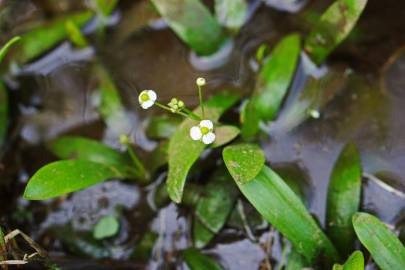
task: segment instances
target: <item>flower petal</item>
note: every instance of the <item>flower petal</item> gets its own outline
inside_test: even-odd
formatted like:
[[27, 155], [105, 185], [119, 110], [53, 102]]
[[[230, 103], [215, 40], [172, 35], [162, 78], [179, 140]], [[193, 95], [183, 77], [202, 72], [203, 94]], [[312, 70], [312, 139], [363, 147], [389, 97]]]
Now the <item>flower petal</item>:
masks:
[[214, 142], [216, 137], [214, 133], [212, 132], [210, 132], [208, 133], [202, 137], [202, 142], [205, 144], [210, 144]]
[[155, 91], [151, 90], [147, 90], [149, 98], [150, 98], [150, 100], [154, 101], [152, 102], [156, 101], [157, 97], [157, 95]]
[[202, 138], [202, 134], [200, 128], [197, 126], [193, 126], [190, 130], [190, 137], [194, 140], [200, 140]]
[[208, 120], [202, 120], [199, 125], [201, 126], [199, 127], [205, 127], [209, 129], [210, 130], [214, 129], [213, 128], [213, 124], [212, 121]]
[[145, 90], [143, 91], [139, 94], [138, 99], [139, 103], [142, 104], [143, 102], [142, 98], [141, 100], [142, 95], [147, 94], [147, 91], [149, 90]]
[[143, 109], [147, 109], [153, 106], [154, 104], [154, 102], [150, 100], [146, 101], [142, 103], [141, 102], [141, 106]]

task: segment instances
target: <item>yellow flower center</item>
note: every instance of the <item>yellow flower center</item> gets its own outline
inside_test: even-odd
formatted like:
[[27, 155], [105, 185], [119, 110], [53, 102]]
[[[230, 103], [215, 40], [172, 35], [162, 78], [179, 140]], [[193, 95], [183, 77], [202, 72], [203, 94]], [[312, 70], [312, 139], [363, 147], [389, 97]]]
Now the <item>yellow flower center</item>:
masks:
[[149, 95], [145, 93], [141, 95], [141, 99], [144, 103], [145, 102], [149, 100]]
[[210, 128], [205, 127], [201, 127], [201, 131], [203, 135], [208, 134], [210, 130], [208, 129]]

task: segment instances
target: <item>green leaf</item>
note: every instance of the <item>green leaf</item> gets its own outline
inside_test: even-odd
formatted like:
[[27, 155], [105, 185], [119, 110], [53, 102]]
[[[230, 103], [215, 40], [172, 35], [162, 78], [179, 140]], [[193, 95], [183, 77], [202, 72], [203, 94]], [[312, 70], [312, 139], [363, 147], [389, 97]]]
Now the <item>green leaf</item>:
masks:
[[120, 152], [109, 147], [97, 141], [81, 137], [71, 136], [65, 136], [59, 138], [51, 143], [49, 147], [52, 152], [61, 159], [78, 159], [91, 161], [103, 164], [113, 168], [122, 175], [128, 178], [133, 178], [138, 176], [130, 157], [127, 153]]
[[205, 226], [197, 219], [193, 219], [193, 242], [195, 247], [200, 249], [206, 246], [211, 240], [215, 235], [215, 233], [210, 230]]
[[232, 210], [239, 192], [235, 184], [231, 180], [229, 174], [224, 170], [220, 170], [213, 174], [212, 178], [205, 187], [199, 200], [196, 207], [195, 216], [201, 223], [201, 224], [214, 233], [218, 233], [225, 223]]
[[333, 270], [364, 270], [364, 257], [361, 251], [355, 251], [348, 259], [343, 266], [341, 265], [336, 264], [333, 266]]
[[[168, 154], [169, 152], [169, 167], [167, 183], [167, 187], [170, 198], [177, 203], [181, 203], [185, 183], [188, 172], [193, 164], [196, 162], [205, 148], [205, 146], [202, 142], [194, 141], [190, 138], [189, 131], [191, 127], [199, 123], [190, 119], [185, 119], [177, 129], [170, 140]], [[227, 93], [223, 93], [210, 98], [205, 105], [205, 112], [206, 118], [216, 122], [224, 112], [234, 104], [235, 104], [239, 97], [235, 95]], [[198, 114], [200, 110], [198, 107], [194, 112]]]
[[102, 239], [107, 238], [113, 236], [117, 234], [119, 230], [119, 223], [116, 217], [112, 216], [108, 215], [110, 216], [105, 216], [101, 218], [95, 226], [93, 230], [93, 237], [96, 239]]
[[4, 85], [2, 81], [0, 81], [0, 146], [3, 144], [6, 138], [8, 126], [8, 115], [9, 111], [8, 100], [8, 95], [7, 90]]
[[7, 42], [0, 50], [0, 64], [11, 47], [16, 43], [21, 40], [21, 37], [17, 36]]
[[67, 33], [68, 36], [70, 40], [76, 47], [80, 48], [84, 48], [88, 46], [88, 43], [86, 39], [83, 34], [82, 34], [80, 29], [72, 20], [68, 20], [67, 22], [66, 20], [65, 26]]
[[264, 166], [265, 158], [264, 154], [260, 147], [256, 145], [252, 144], [239, 144], [226, 147], [223, 152], [223, 157], [225, 161], [227, 167], [230, 173], [234, 179], [238, 184], [242, 184], [247, 183], [255, 178], [260, 172]]
[[218, 21], [224, 26], [232, 31], [238, 32], [245, 22], [247, 17], [248, 7], [246, 0], [215, 0], [215, 14]]
[[258, 120], [270, 121], [275, 118], [281, 106], [283, 100], [291, 83], [297, 65], [300, 52], [300, 38], [298, 34], [292, 34], [280, 41], [274, 49], [270, 56], [265, 60], [258, 76], [254, 91], [250, 102], [251, 104], [246, 107], [244, 127], [243, 126], [242, 133], [246, 136], [253, 136], [257, 132]]
[[362, 178], [360, 155], [355, 145], [353, 144], [347, 144], [341, 153], [333, 169], [328, 189], [327, 208], [327, 231], [328, 235], [340, 253], [342, 255], [346, 256], [353, 250], [355, 238], [355, 235], [352, 224], [352, 216], [358, 211], [360, 203], [361, 183], [361, 176]]
[[161, 139], [169, 139], [174, 133], [182, 121], [181, 118], [176, 117], [168, 115], [160, 115], [162, 116], [158, 116], [152, 117], [148, 125], [146, 130], [146, 134], [148, 138], [160, 140]]
[[297, 97], [292, 103], [280, 116], [278, 121], [280, 130], [287, 131], [291, 130], [299, 125], [310, 117], [313, 111], [319, 112], [340, 92], [345, 89], [346, 84], [348, 80], [348, 76], [346, 70], [340, 69], [330, 69], [327, 74], [320, 78], [309, 77], [305, 83], [304, 87]]
[[18, 63], [23, 64], [28, 62], [39, 56], [47, 51], [67, 37], [67, 31], [65, 25], [66, 22], [70, 20], [79, 27], [82, 27], [85, 23], [89, 21], [93, 14], [92, 12], [86, 11], [87, 12], [82, 12], [68, 15], [45, 24], [29, 32], [22, 35], [21, 40], [17, 45], [14, 60], [15, 58]]
[[183, 250], [182, 254], [187, 265], [191, 270], [222, 270], [223, 268], [216, 262], [211, 258], [205, 255], [204, 255], [197, 250], [192, 248], [188, 248], [190, 249]]
[[3, 254], [7, 254], [6, 244], [5, 243], [4, 234], [2, 229], [0, 225], [0, 261], [8, 260], [6, 259], [8, 258], [4, 255], [3, 257]]
[[317, 24], [305, 40], [304, 48], [310, 55], [313, 61], [318, 64], [321, 64], [326, 58], [350, 33], [363, 11], [367, 3], [367, 0], [336, 0], [324, 13]]
[[151, 0], [154, 4], [159, 12], [179, 38], [185, 42], [190, 48], [200, 55], [210, 55], [218, 51], [223, 44], [226, 37], [220, 25], [207, 8], [202, 4], [200, 0], [173, 0], [169, 1], [165, 0]]
[[[261, 215], [277, 229], [293, 244], [294, 248], [310, 262], [314, 262], [318, 256], [323, 255], [328, 259], [337, 260], [338, 256], [337, 251], [311, 215], [307, 210], [300, 199], [288, 186], [282, 179], [267, 166], [263, 166], [259, 174], [249, 181], [245, 181], [234, 178], [240, 190]], [[228, 170], [233, 171], [233, 161], [229, 155], [225, 155], [226, 148], [225, 148], [223, 157]], [[240, 169], [246, 169], [245, 167]]]
[[222, 146], [230, 142], [238, 136], [240, 132], [239, 128], [236, 127], [231, 125], [222, 125], [224, 126], [220, 126], [215, 129], [216, 138], [214, 142], [211, 147], [213, 147], [213, 148]]
[[102, 15], [103, 16], [108, 16], [113, 12], [115, 8], [118, 3], [118, 0], [95, 0], [96, 5], [97, 9]]
[[38, 170], [30, 179], [24, 191], [24, 198], [30, 200], [45, 200], [83, 189], [112, 178], [123, 178], [124, 176], [118, 171], [115, 168], [91, 161], [85, 160], [64, 160], [51, 163], [48, 164]]
[[390, 231], [386, 225], [382, 223], [379, 219], [367, 213], [358, 213], [353, 216], [353, 225], [358, 238], [371, 254], [373, 259], [382, 270], [403, 269], [405, 266], [405, 248], [401, 242], [394, 233]]
[[159, 236], [157, 233], [151, 231], [147, 231], [149, 232], [144, 233], [141, 239], [136, 243], [136, 247], [135, 247], [131, 256], [131, 259], [144, 262], [148, 261], [151, 257], [153, 249], [154, 246], [156, 241], [158, 240]]
[[288, 256], [287, 263], [285, 269], [286, 270], [301, 270], [308, 266], [308, 263], [306, 262], [304, 257], [294, 249], [292, 249], [289, 254]]

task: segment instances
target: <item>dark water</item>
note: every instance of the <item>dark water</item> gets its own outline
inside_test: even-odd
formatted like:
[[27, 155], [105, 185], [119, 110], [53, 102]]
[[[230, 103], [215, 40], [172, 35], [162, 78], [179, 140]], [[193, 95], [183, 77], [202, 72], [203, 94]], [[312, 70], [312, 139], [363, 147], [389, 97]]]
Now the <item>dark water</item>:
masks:
[[[63, 134], [76, 134], [98, 139], [118, 148], [117, 135], [103, 124], [95, 109], [94, 78], [90, 71], [96, 57], [105, 65], [116, 82], [128, 111], [128, 122], [118, 130], [131, 131], [136, 143], [144, 150], [151, 150], [155, 145], [145, 137], [143, 127], [148, 115], [137, 106], [137, 94], [143, 89], [154, 89], [165, 102], [175, 95], [191, 105], [198, 103], [194, 83], [196, 77], [203, 76], [208, 80], [207, 96], [226, 88], [248, 97], [254, 85], [255, 71], [252, 62], [256, 48], [265, 41], [272, 46], [281, 38], [294, 30], [305, 34], [311, 26], [311, 14], [322, 11], [330, 1], [311, 1], [298, 13], [291, 14], [260, 5], [234, 42], [234, 50], [228, 62], [216, 70], [202, 71], [190, 65], [190, 51], [160, 21], [152, 21], [155, 28], [144, 29], [130, 35], [128, 18], [137, 12], [136, 7], [142, 1], [122, 1], [103, 43], [95, 40], [93, 49], [78, 52], [62, 45], [23, 69], [19, 76], [9, 79], [12, 120], [7, 144], [2, 154], [0, 189], [0, 224], [9, 229], [18, 228], [31, 235], [50, 253], [52, 258], [68, 269], [187, 269], [179, 257], [179, 250], [190, 245], [191, 213], [185, 208], [171, 204], [155, 210], [149, 201], [157, 184], [142, 188], [128, 182], [110, 181], [59, 199], [43, 202], [28, 202], [21, 198], [26, 181], [40, 167], [56, 158], [45, 148], [46, 142]], [[270, 135], [260, 137], [269, 164], [276, 166], [295, 166], [306, 176], [310, 210], [324, 223], [327, 184], [333, 164], [342, 146], [349, 141], [354, 141], [360, 148], [364, 172], [362, 209], [374, 213], [385, 222], [394, 226], [404, 217], [405, 211], [405, 107], [405, 4], [392, 0], [381, 1], [371, 0], [353, 34], [330, 57], [327, 68], [341, 73], [345, 81], [336, 97], [322, 112], [319, 119], [311, 119], [291, 131], [285, 131], [281, 120], [270, 125]], [[205, 250], [215, 256], [226, 269], [266, 269], [266, 254], [270, 255], [270, 263], [281, 259], [282, 238], [259, 222], [253, 229], [254, 242], [245, 230], [226, 226]], [[2, 25], [3, 32], [11, 35], [24, 26], [47, 16], [84, 8], [83, 1], [60, 1], [58, 5], [47, 1], [6, 1], [9, 9]], [[85, 232], [92, 229], [100, 216], [121, 212], [121, 229], [118, 237], [90, 247], [93, 260], [69, 244], [69, 239], [79, 240], [88, 237]], [[147, 231], [154, 231], [159, 237], [155, 244], [152, 258], [144, 263], [129, 259], [137, 242]], [[155, 177], [159, 183], [165, 179], [165, 171]], [[279, 119], [289, 104], [288, 98]]]

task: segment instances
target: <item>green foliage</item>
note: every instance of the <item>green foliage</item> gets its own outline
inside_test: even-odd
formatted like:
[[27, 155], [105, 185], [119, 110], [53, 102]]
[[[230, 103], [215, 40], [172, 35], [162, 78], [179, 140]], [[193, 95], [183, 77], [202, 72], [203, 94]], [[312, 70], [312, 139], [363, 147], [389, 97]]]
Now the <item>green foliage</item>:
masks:
[[14, 59], [19, 63], [22, 64], [26, 63], [41, 55], [61, 41], [66, 38], [68, 34], [65, 25], [67, 21], [71, 21], [78, 27], [82, 26], [89, 21], [93, 14], [92, 12], [87, 11], [74, 14], [70, 14], [65, 16], [61, 18], [58, 18], [31, 31], [22, 35], [21, 40], [16, 47], [16, 51]]
[[83, 189], [112, 178], [122, 178], [126, 177], [113, 167], [96, 162], [85, 160], [64, 160], [51, 163], [48, 164], [38, 170], [30, 179], [24, 191], [24, 198], [30, 200], [45, 200]]
[[260, 71], [251, 100], [247, 106], [245, 112], [242, 133], [245, 137], [253, 136], [257, 133], [260, 120], [267, 121], [273, 120], [276, 116], [281, 106], [283, 100], [291, 83], [298, 61], [300, 50], [300, 37], [296, 34], [292, 34], [281, 40], [274, 49], [270, 57], [264, 60], [263, 66]]
[[294, 249], [292, 249], [289, 254], [287, 259], [287, 263], [285, 269], [286, 270], [302, 270], [306, 266], [308, 265], [303, 256]]
[[[177, 203], [181, 203], [182, 196], [187, 175], [191, 167], [198, 159], [205, 148], [204, 144], [198, 141], [193, 141], [190, 137], [189, 132], [190, 128], [199, 123], [190, 119], [185, 119], [170, 139], [168, 152], [169, 154], [169, 167], [167, 183], [167, 187], [170, 198]], [[216, 122], [224, 112], [234, 104], [239, 98], [238, 96], [227, 93], [222, 93], [211, 98], [204, 104], [206, 118]], [[200, 111], [199, 107], [193, 112], [198, 114]]]
[[183, 251], [182, 254], [187, 265], [191, 270], [222, 270], [223, 268], [216, 262], [211, 258], [205, 255], [204, 255], [197, 250], [192, 248], [190, 248]]
[[65, 27], [69, 38], [74, 45], [79, 48], [84, 48], [88, 46], [87, 40], [86, 39], [81, 32], [79, 27], [71, 20], [67, 20], [65, 24]]
[[389, 230], [386, 225], [382, 223], [379, 219], [367, 213], [358, 213], [353, 216], [353, 225], [358, 238], [371, 254], [373, 259], [382, 270], [403, 269], [405, 265], [405, 248], [401, 242], [394, 233]]
[[169, 115], [162, 115], [160, 116], [156, 116], [151, 118], [147, 128], [146, 131], [146, 135], [151, 139], [158, 139], [156, 140], [165, 139], [169, 139], [174, 133], [182, 121], [181, 118]]
[[153, 232], [149, 231], [145, 233], [144, 233], [141, 239], [138, 241], [131, 257], [132, 258], [138, 261], [147, 261], [150, 257], [152, 253], [155, 243], [159, 237], [158, 233]]
[[215, 0], [215, 14], [218, 21], [225, 27], [231, 30], [231, 31], [238, 32], [243, 25], [246, 19], [248, 10], [248, 5], [246, 0]]
[[139, 172], [135, 171], [133, 164], [128, 153], [120, 152], [105, 145], [97, 141], [81, 137], [69, 136], [65, 136], [59, 138], [51, 143], [49, 147], [52, 152], [61, 159], [78, 159], [91, 161], [103, 164], [110, 167], [126, 178], [132, 178], [140, 176]]
[[117, 4], [118, 4], [118, 0], [94, 0], [97, 10], [102, 16], [106, 17], [110, 15], [114, 10]]
[[[249, 181], [234, 178], [240, 190], [257, 211], [287, 238], [293, 244], [294, 248], [310, 262], [314, 262], [318, 256], [322, 255], [326, 257], [329, 261], [338, 259], [337, 251], [305, 207], [300, 199], [288, 186], [280, 177], [267, 166], [263, 166], [259, 174]], [[233, 157], [237, 152], [233, 155], [228, 155], [234, 146], [229, 146], [224, 149], [223, 157], [226, 165], [231, 174], [235, 166]], [[239, 155], [244, 155], [243, 159], [248, 160], [256, 160], [256, 155], [255, 151], [239, 151]], [[251, 164], [246, 167], [240, 162], [237, 170], [250, 170]], [[260, 160], [257, 164], [262, 164]]]
[[6, 246], [4, 238], [4, 234], [2, 229], [0, 225], [0, 261], [6, 260], [7, 259], [6, 256], [4, 256], [2, 255], [7, 253], [6, 251], [6, 249], [7, 251]]
[[0, 64], [11, 47], [16, 43], [21, 40], [21, 37], [17, 36], [9, 40], [2, 48], [1, 46], [0, 53]]
[[216, 128], [215, 129], [216, 138], [214, 142], [211, 147], [213, 147], [213, 148], [222, 146], [228, 143], [233, 140], [238, 136], [240, 132], [239, 128], [236, 127], [231, 125], [224, 125]]
[[317, 64], [321, 64], [326, 58], [350, 33], [363, 11], [367, 3], [367, 0], [336, 0], [325, 12], [321, 17], [319, 21], [306, 39], [304, 47], [305, 49], [310, 55], [313, 61]]
[[361, 165], [360, 156], [356, 147], [354, 144], [348, 144], [342, 151], [333, 169], [328, 189], [327, 208], [327, 229], [328, 235], [335, 245], [341, 255], [348, 255], [354, 247], [355, 235], [352, 224], [352, 217], [358, 210], [360, 204], [361, 182]]
[[193, 229], [192, 227], [193, 233], [193, 243], [196, 248], [202, 248], [206, 246], [211, 240], [215, 235], [215, 233], [210, 230], [205, 226], [197, 219], [194, 219], [193, 222]]
[[333, 270], [364, 270], [364, 257], [361, 251], [355, 251], [348, 259], [345, 263], [344, 265], [335, 264], [333, 267]]
[[119, 223], [116, 217], [112, 216], [108, 215], [110, 216], [105, 216], [101, 218], [97, 224], [95, 226], [93, 230], [93, 237], [96, 239], [102, 239], [107, 238], [113, 236], [117, 234], [119, 230]]
[[210, 55], [218, 51], [223, 44], [226, 37], [220, 25], [215, 18], [205, 6], [198, 0], [151, 0], [156, 7], [158, 11], [167, 22], [171, 28], [177, 35], [181, 39], [193, 50], [198, 54], [203, 56]]

